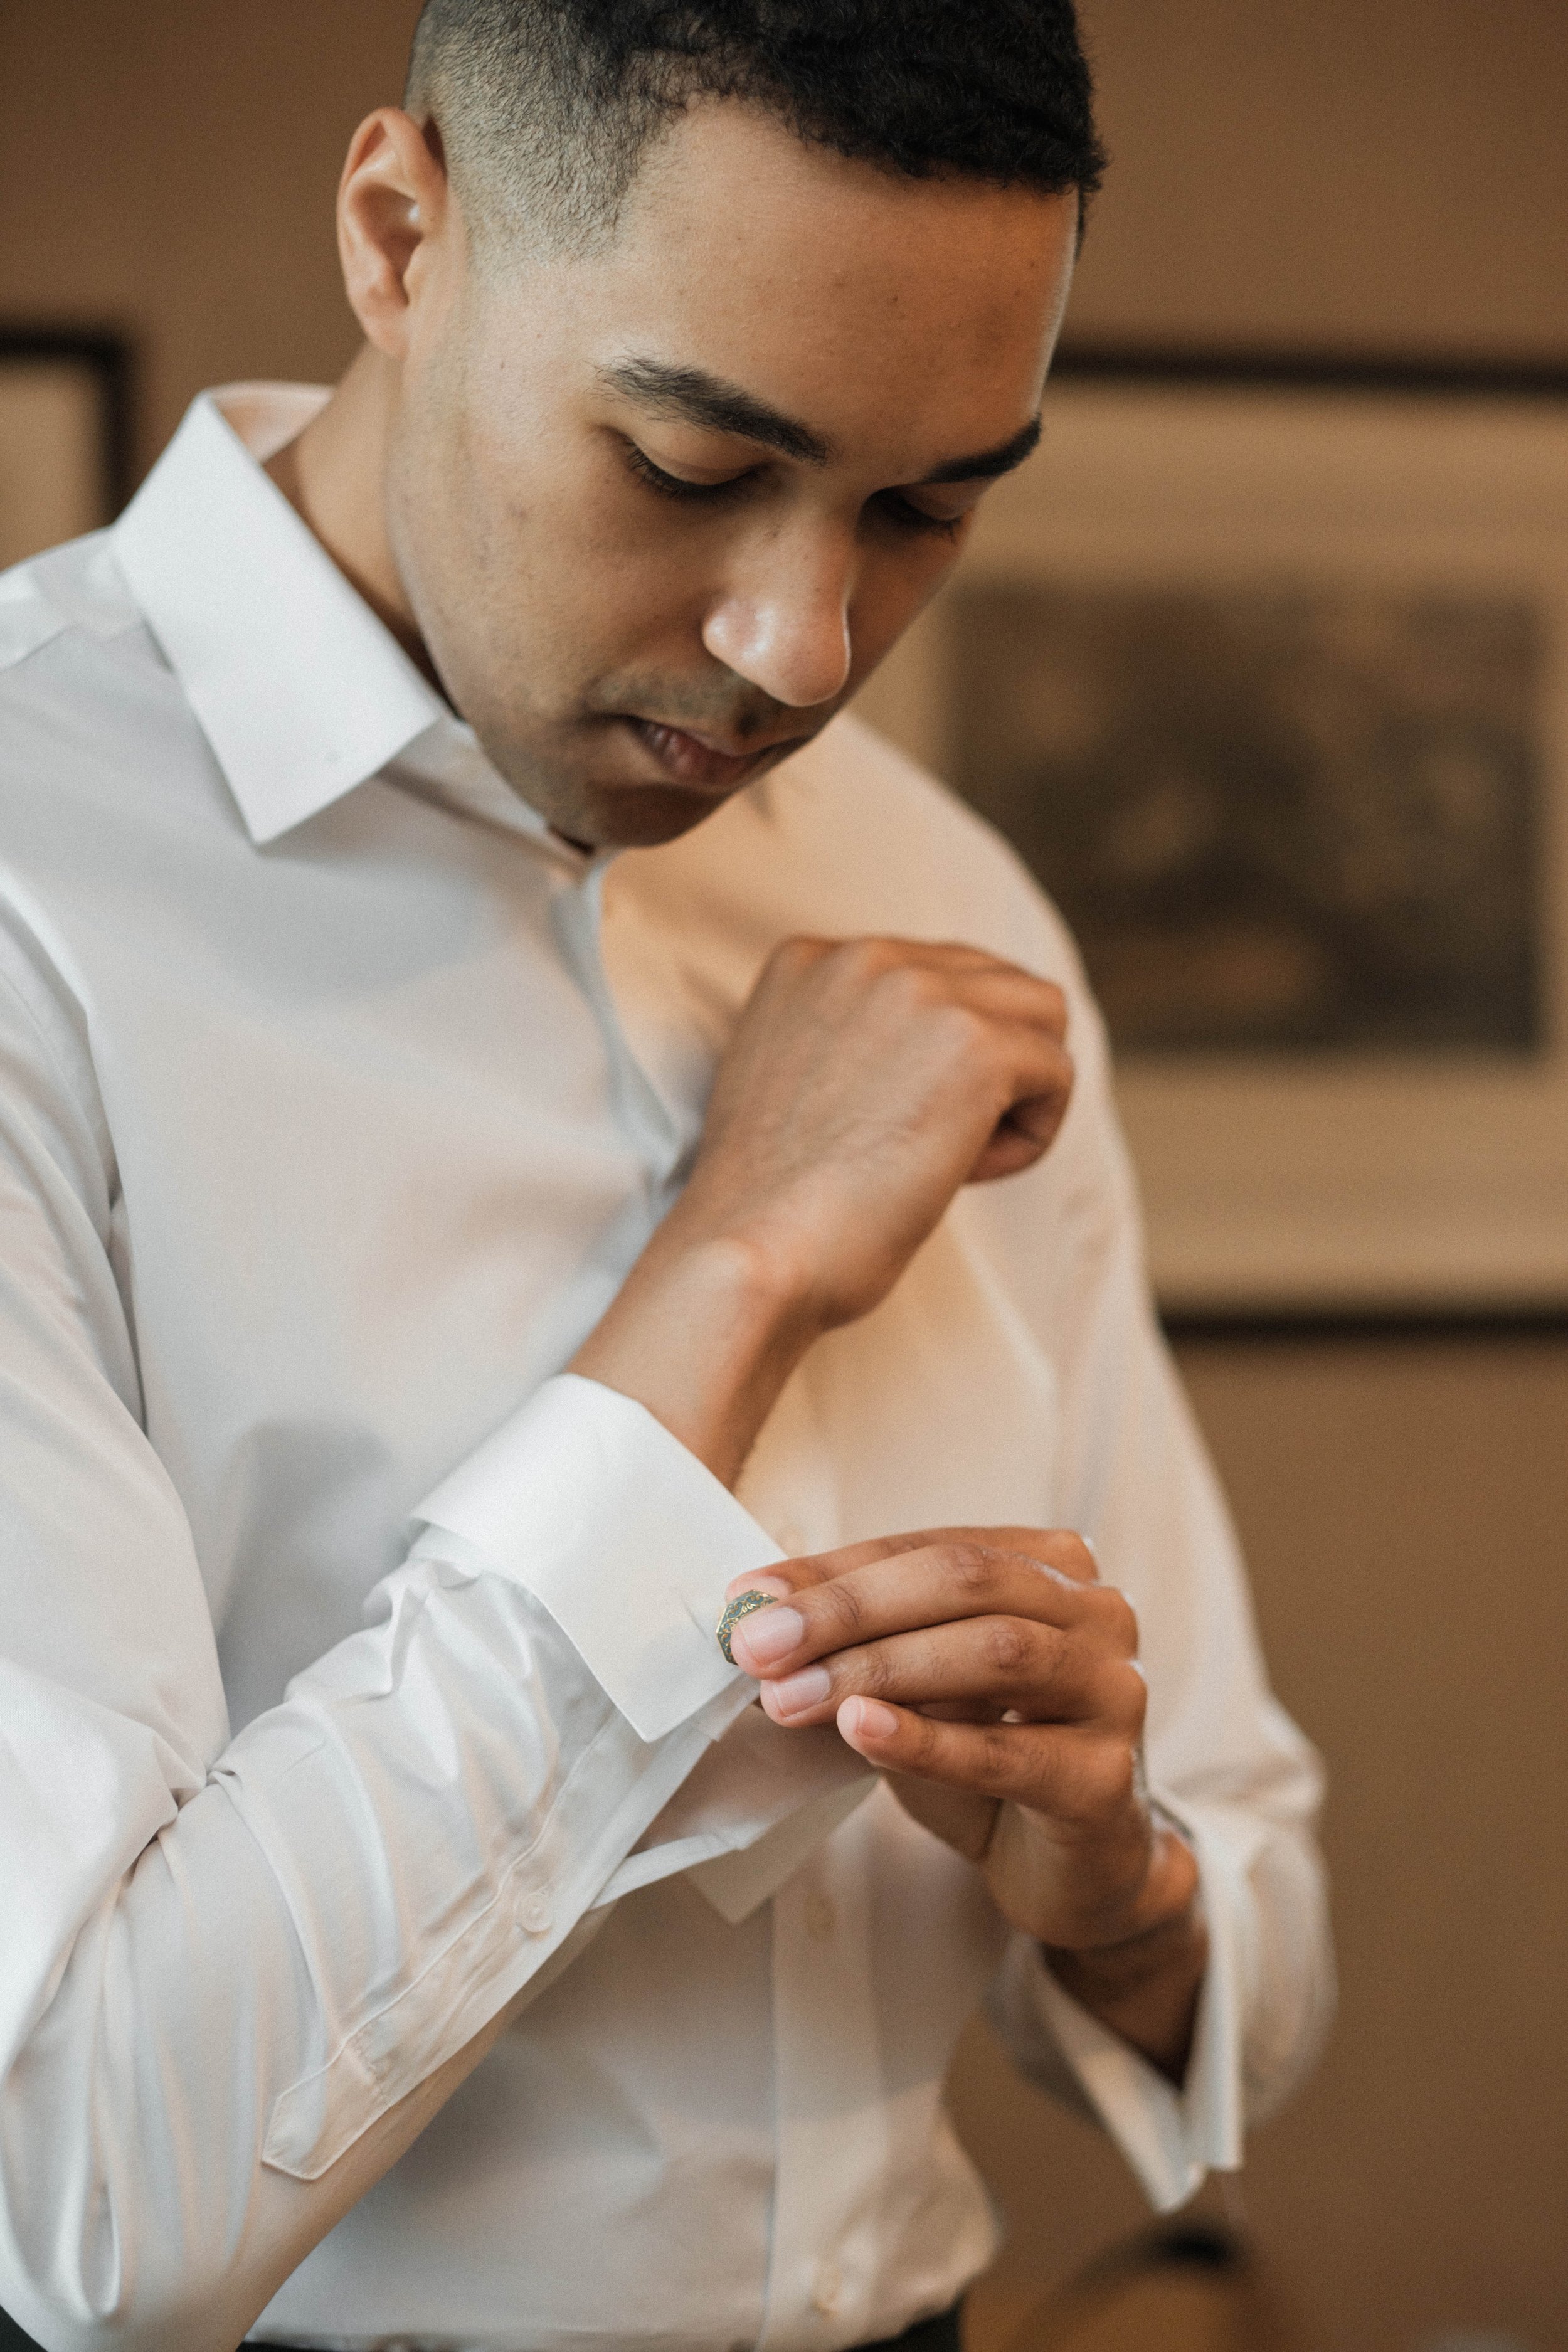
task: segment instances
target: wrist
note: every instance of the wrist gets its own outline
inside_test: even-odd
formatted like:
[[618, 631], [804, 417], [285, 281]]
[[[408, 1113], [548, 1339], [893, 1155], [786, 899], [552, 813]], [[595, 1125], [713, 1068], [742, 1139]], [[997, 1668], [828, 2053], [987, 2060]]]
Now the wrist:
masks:
[[770, 1212], [742, 1212], [704, 1185], [700, 1166], [647, 1246], [643, 1261], [651, 1270], [679, 1266], [694, 1270], [731, 1296], [749, 1326], [793, 1337], [805, 1331], [812, 1340], [842, 1319], [837, 1299], [823, 1291], [824, 1263], [834, 1255], [809, 1223], [775, 1205]]
[[1053, 1971], [1069, 1989], [1092, 1986], [1098, 1993], [1112, 1997], [1133, 1996], [1196, 1951], [1206, 1953], [1206, 1931], [1196, 1890], [1179, 1914], [1139, 1928], [1118, 1940], [1084, 1948], [1042, 1945]]
[[697, 1374], [722, 1357], [731, 1376], [747, 1375], [763, 1367], [793, 1369], [826, 1326], [805, 1286], [793, 1279], [773, 1254], [747, 1235], [687, 1232], [679, 1203], [650, 1241], [600, 1328], [607, 1326], [626, 1301], [626, 1318], [659, 1326], [698, 1357], [688, 1369]]
[[1066, 1992], [1144, 2054], [1175, 2084], [1184, 2079], [1208, 1954], [1208, 1936], [1195, 1855], [1173, 1831], [1161, 1830], [1152, 1862], [1145, 1900], [1139, 1906], [1140, 1924], [1122, 1937], [1081, 1948], [1042, 1946], [1047, 1964]]
[[772, 1404], [821, 1328], [805, 1300], [791, 1288], [763, 1251], [730, 1235], [687, 1238], [677, 1209], [648, 1244], [602, 1320], [574, 1356], [569, 1369], [633, 1397], [726, 1484], [732, 1484]]
[[1197, 1915], [1200, 1881], [1196, 1854], [1181, 1832], [1158, 1818], [1154, 1823], [1142, 1883], [1111, 1933], [1102, 1933], [1075, 1947], [1085, 1959], [1104, 1954], [1108, 1967], [1116, 1966], [1113, 1955], [1121, 1952], [1131, 1955], [1152, 1946], [1152, 1939], [1173, 1935]]

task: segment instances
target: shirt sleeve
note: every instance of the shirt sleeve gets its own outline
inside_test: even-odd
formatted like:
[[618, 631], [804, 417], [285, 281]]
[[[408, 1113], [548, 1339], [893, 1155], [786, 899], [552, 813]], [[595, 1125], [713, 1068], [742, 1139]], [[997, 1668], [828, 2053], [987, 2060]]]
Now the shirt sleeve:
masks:
[[86, 1051], [63, 997], [22, 970], [0, 981], [0, 2305], [50, 2352], [230, 2352], [280, 2281], [404, 2145], [387, 2121], [481, 2032], [580, 1949], [615, 1874], [753, 1693], [718, 1654], [712, 1631], [728, 1580], [780, 1555], [736, 1501], [641, 1408], [590, 1381], [552, 1381], [429, 1500], [411, 1553], [373, 1592], [366, 1625], [294, 1679], [283, 1700], [230, 1739], [210, 1609], [179, 1494], [143, 1432], [135, 1352], [121, 1287], [115, 1170]]
[[[1111, 1100], [1103, 1032], [1064, 942], [1040, 951], [1070, 967], [1077, 1092], [1055, 1171], [1064, 1239], [1048, 1255], [1010, 1235], [1012, 1265], [1039, 1270], [1021, 1298], [1055, 1363], [1061, 1418], [1058, 1490], [1062, 1518], [1094, 1540], [1102, 1576], [1133, 1601], [1150, 1696], [1145, 1745], [1152, 1794], [1194, 1845], [1211, 1949], [1193, 2053], [1181, 2091], [1069, 1998], [1026, 1938], [1011, 1948], [991, 2001], [993, 2019], [1023, 2070], [1100, 2116], [1159, 2208], [1183, 2203], [1209, 2170], [1240, 2165], [1246, 2127], [1278, 2106], [1312, 2063], [1331, 2020], [1335, 1988], [1323, 1873], [1314, 1836], [1322, 1780], [1317, 1755], [1269, 1691], [1237, 1547], [1222, 1496], [1149, 1304], [1135, 1189]], [[993, 1213], [1012, 1220], [1028, 1213], [1017, 1193]]]

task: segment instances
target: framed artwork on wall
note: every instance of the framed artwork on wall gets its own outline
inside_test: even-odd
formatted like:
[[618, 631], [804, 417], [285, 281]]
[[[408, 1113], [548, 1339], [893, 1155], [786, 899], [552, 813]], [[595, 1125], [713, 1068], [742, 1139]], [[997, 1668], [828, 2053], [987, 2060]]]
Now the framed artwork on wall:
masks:
[[110, 520], [125, 501], [131, 488], [130, 362], [128, 345], [118, 336], [87, 331], [0, 326], [0, 570]]
[[1117, 1045], [1120, 1097], [1143, 1186], [1156, 1293], [1173, 1317], [1536, 1314], [1568, 1309], [1568, 373], [1079, 351], [1058, 361], [1037, 457], [992, 493], [956, 575], [865, 692], [863, 712], [945, 778], [1005, 834], [1062, 908], [1078, 937]]

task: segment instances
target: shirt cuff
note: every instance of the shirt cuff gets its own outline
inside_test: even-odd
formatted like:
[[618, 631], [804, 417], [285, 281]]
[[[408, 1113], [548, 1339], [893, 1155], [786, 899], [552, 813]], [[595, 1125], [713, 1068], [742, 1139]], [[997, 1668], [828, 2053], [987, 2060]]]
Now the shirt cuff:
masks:
[[778, 1889], [879, 1784], [879, 1779], [831, 1725], [785, 1731], [754, 1704], [742, 1704], [736, 1718], [718, 1736], [606, 1885], [598, 1899], [605, 1904], [679, 1871], [731, 1927], [741, 1924]]
[[1027, 1971], [1027, 1982], [1014, 1975], [1013, 1996], [1024, 1995], [1110, 2135], [1116, 2140], [1155, 2209], [1165, 2212], [1187, 2201], [1209, 2171], [1239, 2168], [1244, 2141], [1243, 2046], [1253, 1971], [1253, 1903], [1247, 1873], [1261, 1836], [1255, 1824], [1223, 1809], [1160, 1797], [1160, 1806], [1195, 1848], [1208, 1943], [1208, 1956], [1185, 2080], [1180, 2088], [1071, 1997], [1051, 1973], [1037, 1946], [1021, 1937], [1006, 1962], [1008, 1971]]
[[552, 1379], [416, 1509], [415, 1520], [461, 1537], [536, 1599], [560, 1627], [611, 1701], [644, 1742], [658, 1741], [742, 1678], [723, 1659], [714, 1634], [729, 1581], [780, 1562], [784, 1556], [725, 1487], [642, 1406], [595, 1381], [566, 1373]]

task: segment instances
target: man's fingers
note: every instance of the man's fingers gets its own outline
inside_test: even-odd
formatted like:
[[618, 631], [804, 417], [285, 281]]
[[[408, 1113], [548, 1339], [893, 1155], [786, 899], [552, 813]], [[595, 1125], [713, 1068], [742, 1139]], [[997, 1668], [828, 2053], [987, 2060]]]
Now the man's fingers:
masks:
[[960, 943], [935, 943], [873, 936], [838, 940], [796, 937], [780, 943], [764, 967], [752, 1001], [763, 1003], [794, 991], [811, 974], [824, 995], [841, 992], [858, 1002], [868, 988], [889, 978], [907, 985], [911, 1006], [929, 1013], [943, 1006], [966, 1008], [1000, 1027], [1016, 1023], [1042, 1031], [1060, 1043], [1068, 1029], [1068, 1003], [1060, 986], [985, 950]]
[[1070, 1103], [1074, 1075], [1071, 1058], [1064, 1047], [1052, 1047], [1048, 1055], [1041, 1057], [1024, 1083], [1028, 1090], [1018, 1093], [984, 1143], [963, 1180], [970, 1184], [989, 1182], [1023, 1172], [1044, 1156], [1060, 1129]]
[[932, 1780], [998, 1801], [1024, 1801], [1037, 1777], [1030, 1761], [1006, 1735], [1013, 1727], [970, 1726], [934, 1721], [881, 1700], [856, 1696], [844, 1701], [837, 1712], [837, 1727], [845, 1742], [882, 1769]]
[[857, 1696], [844, 1700], [837, 1712], [837, 1727], [845, 1742], [879, 1769], [963, 1790], [970, 1795], [1020, 1805], [1067, 1826], [1115, 1817], [1132, 1798], [1138, 1780], [1136, 1743], [1070, 1726], [1047, 1728], [936, 1721], [883, 1700]]
[[969, 1540], [939, 1543], [868, 1559], [832, 1573], [831, 1564], [844, 1555], [788, 1562], [767, 1574], [736, 1580], [731, 1600], [749, 1591], [769, 1591], [779, 1604], [750, 1613], [733, 1627], [730, 1639], [735, 1663], [759, 1676], [777, 1676], [814, 1659], [900, 1633], [979, 1618], [1016, 1618], [1067, 1629], [1092, 1622], [1108, 1649], [1131, 1655], [1137, 1645], [1136, 1618], [1122, 1594], [1091, 1580], [1091, 1562], [1080, 1538], [1057, 1531], [1035, 1537], [1035, 1556]]
[[917, 940], [889, 935], [866, 935], [856, 938], [798, 937], [781, 942], [764, 968], [764, 977], [776, 969], [806, 969], [828, 960], [860, 979], [894, 968], [921, 973], [943, 982], [952, 992], [1014, 1012], [1021, 1008], [1033, 1016], [1041, 1012], [1058, 1035], [1066, 1034], [1067, 999], [1059, 984], [968, 942]]
[[954, 1001], [1003, 1030], [1016, 1026], [1061, 1045], [1067, 1035], [1068, 1018], [1067, 1000], [1061, 989], [1013, 965], [989, 961], [971, 970], [942, 976]]
[[976, 1050], [997, 1056], [1005, 1100], [1004, 1112], [968, 1173], [968, 1182], [990, 1181], [1022, 1171], [1044, 1155], [1059, 1130], [1070, 1102], [1076, 1069], [1065, 1039], [1068, 1008], [1058, 991], [1019, 975], [977, 977], [964, 992], [965, 1009], [984, 1024], [975, 1038]]
[[1075, 1067], [1067, 1047], [1068, 1003], [1058, 985], [976, 950], [952, 944], [912, 946], [908, 942], [870, 940], [853, 943], [853, 950], [875, 970], [880, 961], [891, 961], [927, 1017], [956, 1018], [968, 1025], [962, 1050], [971, 1068], [992, 1067], [1007, 1108], [968, 1174], [967, 1181], [988, 1181], [1022, 1171], [1044, 1154], [1058, 1130], [1072, 1092]]
[[728, 1600], [752, 1589], [776, 1590], [781, 1594], [840, 1579], [862, 1567], [936, 1547], [977, 1545], [1004, 1553], [1014, 1553], [1035, 1564], [1044, 1563], [1078, 1582], [1091, 1583], [1099, 1581], [1098, 1562], [1090, 1538], [1068, 1530], [1010, 1526], [958, 1526], [910, 1530], [789, 1559], [768, 1570], [733, 1579], [725, 1592]]
[[1134, 1663], [1097, 1638], [1017, 1617], [996, 1615], [904, 1633], [858, 1648], [841, 1649], [762, 1680], [762, 1704], [774, 1720], [788, 1727], [827, 1722], [849, 1696], [866, 1696], [969, 1720], [1007, 1715], [1019, 1721], [1086, 1722], [1093, 1720], [1141, 1729], [1146, 1688]]

